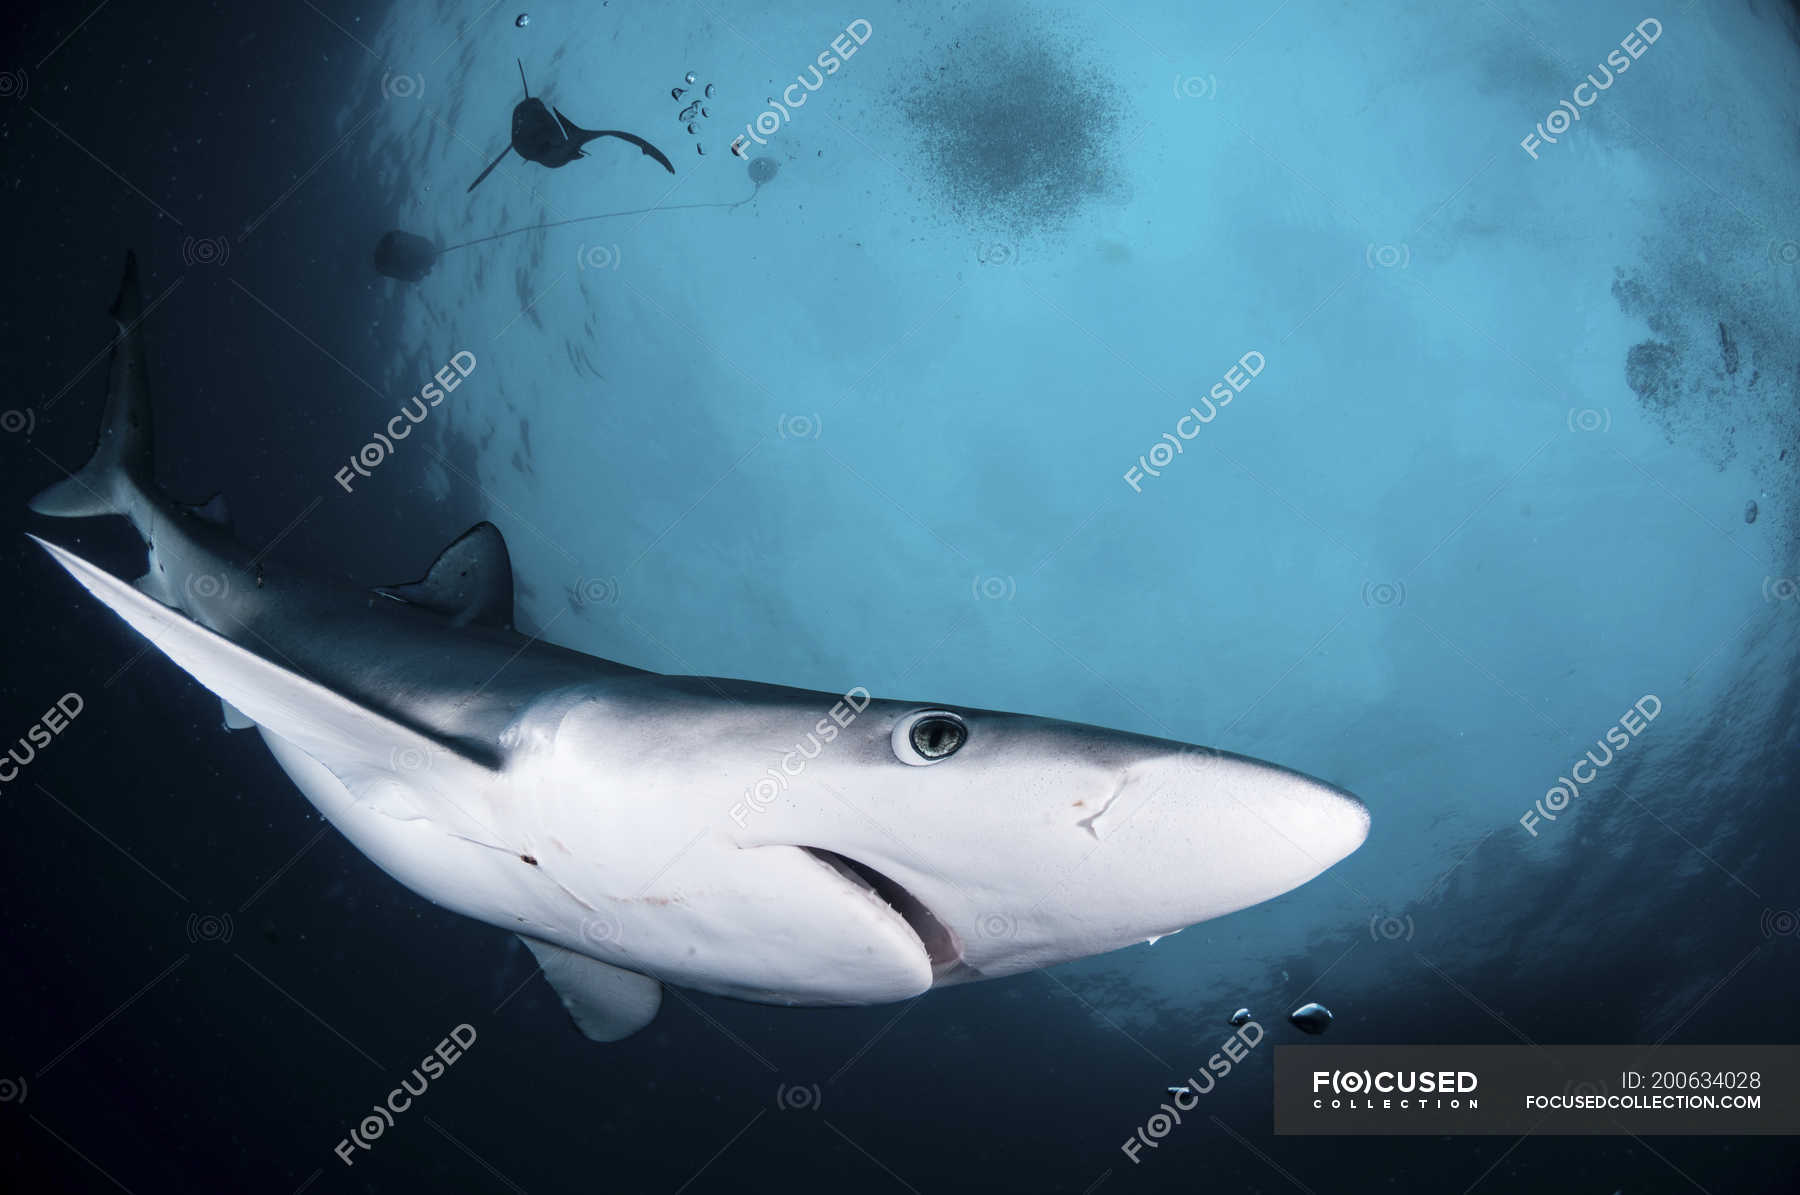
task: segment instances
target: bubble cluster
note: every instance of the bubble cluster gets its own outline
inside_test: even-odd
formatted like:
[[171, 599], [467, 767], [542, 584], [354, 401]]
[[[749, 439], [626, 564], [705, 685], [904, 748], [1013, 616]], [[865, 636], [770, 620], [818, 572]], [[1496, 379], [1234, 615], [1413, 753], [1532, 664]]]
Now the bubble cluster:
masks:
[[927, 184], [955, 218], [1021, 234], [1058, 228], [1090, 201], [1122, 196], [1119, 141], [1125, 106], [1120, 90], [1080, 41], [1044, 27], [993, 26], [963, 34], [957, 55], [915, 73], [923, 82], [901, 101]]
[[[688, 134], [698, 137], [702, 132], [701, 122], [710, 117], [710, 111], [702, 105], [699, 98], [695, 98], [678, 112], [677, 119], [684, 127]], [[689, 94], [687, 88], [677, 85], [670, 89], [671, 98], [679, 102]], [[684, 75], [684, 82], [690, 87], [696, 83], [697, 73], [690, 71]], [[714, 96], [715, 86], [709, 82], [704, 86], [703, 95], [707, 98]], [[706, 152], [703, 143], [696, 142], [696, 152], [702, 156]]]

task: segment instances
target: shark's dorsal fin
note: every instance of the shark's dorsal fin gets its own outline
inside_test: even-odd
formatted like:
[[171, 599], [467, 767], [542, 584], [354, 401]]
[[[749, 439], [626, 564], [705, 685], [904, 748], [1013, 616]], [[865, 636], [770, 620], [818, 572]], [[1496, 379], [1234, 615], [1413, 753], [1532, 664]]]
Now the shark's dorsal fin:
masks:
[[662, 984], [655, 978], [608, 964], [566, 949], [521, 935], [580, 1031], [591, 1040], [599, 1042], [619, 1041], [649, 1024], [656, 1016], [662, 1000]]
[[230, 527], [230, 515], [225, 497], [222, 492], [214, 495], [205, 502], [197, 505], [185, 505], [181, 508], [192, 516], [220, 526]]
[[382, 596], [444, 615], [455, 625], [479, 625], [511, 629], [513, 618], [514, 589], [509, 555], [502, 533], [492, 524], [486, 521], [477, 524], [443, 550], [423, 579], [413, 583], [379, 588], [374, 591]]

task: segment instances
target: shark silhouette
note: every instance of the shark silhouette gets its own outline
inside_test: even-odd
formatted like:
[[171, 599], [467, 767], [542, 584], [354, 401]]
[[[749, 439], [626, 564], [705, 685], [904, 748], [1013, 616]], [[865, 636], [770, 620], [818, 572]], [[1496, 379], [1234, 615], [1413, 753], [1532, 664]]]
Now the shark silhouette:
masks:
[[372, 861], [424, 898], [522, 937], [583, 1034], [617, 1041], [654, 1019], [666, 984], [773, 1005], [863, 1005], [908, 1000], [931, 988], [1008, 975], [1131, 946], [1272, 898], [1303, 884], [1358, 848], [1369, 830], [1369, 811], [1349, 793], [1276, 765], [1162, 739], [1019, 714], [878, 698], [859, 686], [839, 695], [736, 680], [659, 675], [575, 652], [515, 631], [511, 559], [500, 530], [482, 522], [445, 550], [421, 581], [365, 593], [310, 579], [238, 541], [215, 508], [183, 509], [156, 488], [141, 284], [130, 256], [112, 313], [117, 323], [102, 430], [91, 462], [31, 501], [40, 516], [127, 516], [146, 544], [147, 572], [132, 584], [45, 540], [36, 539], [85, 588], [221, 699], [228, 727], [256, 728], [299, 789]]
[[638, 146], [645, 155], [653, 158], [673, 175], [674, 167], [668, 158], [649, 142], [633, 134], [616, 130], [586, 130], [577, 125], [558, 110], [548, 109], [541, 99], [531, 97], [520, 60], [519, 69], [526, 96], [513, 110], [510, 145], [468, 186], [471, 193], [504, 160], [508, 152], [516, 151], [523, 159], [556, 169], [586, 155], [582, 147], [588, 142], [600, 137], [616, 137]]

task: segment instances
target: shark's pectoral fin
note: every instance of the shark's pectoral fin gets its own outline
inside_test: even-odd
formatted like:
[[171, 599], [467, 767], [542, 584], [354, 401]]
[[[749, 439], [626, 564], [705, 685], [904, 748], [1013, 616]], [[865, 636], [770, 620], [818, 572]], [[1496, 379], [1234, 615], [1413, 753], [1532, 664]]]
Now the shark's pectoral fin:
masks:
[[662, 984], [653, 978], [587, 957], [569, 950], [521, 935], [580, 1031], [591, 1040], [599, 1042], [619, 1041], [649, 1024], [657, 1015], [662, 999]]
[[[491, 844], [495, 836], [469, 810], [480, 775], [498, 766], [498, 757], [480, 743], [441, 741], [307, 677], [233, 643], [78, 556], [35, 536], [30, 536], [74, 578], [185, 671], [248, 719], [326, 766], [354, 792], [409, 780], [421, 799], [433, 801], [428, 813], [449, 831]], [[461, 802], [436, 798], [440, 792], [463, 792]], [[429, 790], [415, 779], [428, 772], [434, 781]]]
[[514, 588], [509, 553], [501, 532], [492, 524], [486, 521], [477, 524], [447, 547], [419, 582], [375, 589], [377, 594], [403, 603], [418, 606], [448, 617], [454, 625], [477, 625], [511, 628], [513, 619]]
[[662, 151], [646, 140], [633, 134], [618, 130], [587, 130], [575, 124], [557, 109], [555, 115], [567, 136], [576, 146], [578, 150], [588, 142], [596, 138], [611, 137], [626, 141], [638, 147], [644, 155], [650, 157], [664, 167], [671, 174], [676, 173], [673, 164]]

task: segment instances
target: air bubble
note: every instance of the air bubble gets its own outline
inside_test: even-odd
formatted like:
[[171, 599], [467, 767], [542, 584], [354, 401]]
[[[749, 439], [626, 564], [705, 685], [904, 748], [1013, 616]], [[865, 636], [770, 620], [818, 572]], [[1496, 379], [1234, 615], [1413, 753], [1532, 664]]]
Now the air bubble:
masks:
[[696, 77], [695, 73], [690, 71], [685, 76], [685, 82], [691, 85], [696, 82]]
[[1294, 1010], [1288, 1018], [1293, 1025], [1309, 1035], [1323, 1034], [1329, 1027], [1333, 1019], [1332, 1013], [1322, 1005], [1315, 1002], [1310, 1002]]

